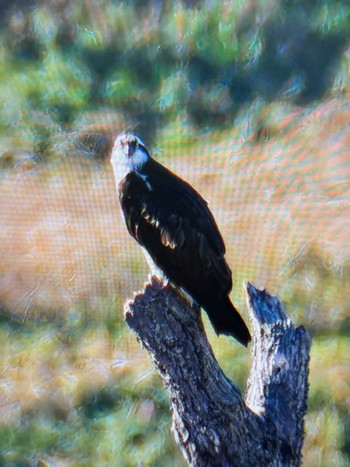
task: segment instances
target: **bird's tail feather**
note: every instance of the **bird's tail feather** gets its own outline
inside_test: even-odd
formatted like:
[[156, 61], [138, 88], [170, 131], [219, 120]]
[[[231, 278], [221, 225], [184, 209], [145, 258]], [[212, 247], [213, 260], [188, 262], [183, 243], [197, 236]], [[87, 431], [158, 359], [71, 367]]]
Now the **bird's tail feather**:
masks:
[[251, 338], [249, 331], [244, 321], [239, 313], [233, 305], [228, 297], [224, 297], [222, 300], [218, 301], [210, 307], [210, 312], [208, 314], [212, 324], [217, 334], [225, 334], [233, 337], [244, 346], [247, 346]]

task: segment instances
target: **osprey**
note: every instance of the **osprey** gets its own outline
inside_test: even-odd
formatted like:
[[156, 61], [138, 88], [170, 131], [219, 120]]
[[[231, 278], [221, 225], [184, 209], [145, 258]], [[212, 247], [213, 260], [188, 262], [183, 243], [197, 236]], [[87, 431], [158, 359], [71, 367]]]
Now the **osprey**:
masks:
[[242, 318], [231, 302], [228, 296], [232, 287], [231, 271], [225, 260], [225, 246], [221, 235], [207, 203], [194, 188], [152, 158], [142, 140], [134, 134], [124, 133], [116, 138], [112, 152], [111, 161], [116, 181], [123, 218], [130, 235], [141, 245], [153, 274], [172, 283], [183, 290], [201, 307], [206, 311], [217, 334], [229, 334], [246, 346], [250, 339], [250, 334]]

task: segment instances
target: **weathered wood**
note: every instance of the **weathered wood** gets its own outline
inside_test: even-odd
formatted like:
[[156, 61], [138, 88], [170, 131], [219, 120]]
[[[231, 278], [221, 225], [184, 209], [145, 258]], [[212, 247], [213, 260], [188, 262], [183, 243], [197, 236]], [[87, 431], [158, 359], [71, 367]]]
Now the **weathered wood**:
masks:
[[245, 402], [235, 385], [225, 376], [216, 359], [205, 335], [198, 308], [192, 305], [171, 285], [165, 285], [153, 277], [145, 289], [125, 305], [125, 318], [131, 329], [135, 332], [140, 343], [149, 353], [164, 383], [170, 398], [172, 411], [172, 430], [189, 464], [195, 466], [295, 466], [300, 464], [303, 439], [303, 418], [306, 410], [308, 367], [310, 344], [310, 337], [303, 327], [295, 328], [285, 314], [282, 303], [277, 299], [247, 283], [246, 290], [252, 330], [252, 368], [247, 386], [247, 394]]

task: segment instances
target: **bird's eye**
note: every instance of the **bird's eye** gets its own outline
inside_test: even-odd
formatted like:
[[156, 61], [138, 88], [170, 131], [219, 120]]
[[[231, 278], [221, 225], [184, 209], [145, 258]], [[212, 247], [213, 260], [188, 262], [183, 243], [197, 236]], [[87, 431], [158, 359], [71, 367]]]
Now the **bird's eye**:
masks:
[[131, 141], [130, 141], [129, 145], [130, 149], [134, 152], [137, 147], [138, 144], [136, 139], [135, 139]]

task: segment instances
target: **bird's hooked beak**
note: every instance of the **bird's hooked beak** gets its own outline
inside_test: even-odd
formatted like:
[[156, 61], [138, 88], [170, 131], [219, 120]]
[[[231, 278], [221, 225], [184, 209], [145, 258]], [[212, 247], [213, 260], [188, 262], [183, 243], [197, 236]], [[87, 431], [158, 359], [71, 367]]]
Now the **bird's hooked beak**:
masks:
[[128, 157], [131, 158], [135, 152], [136, 148], [137, 148], [138, 144], [136, 140], [132, 140], [127, 142], [128, 153]]

